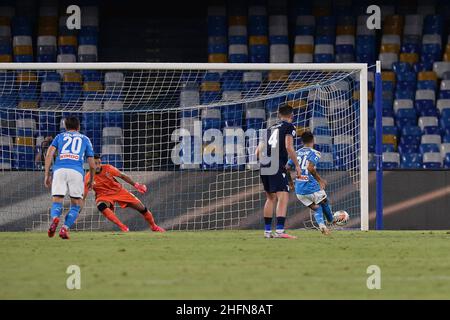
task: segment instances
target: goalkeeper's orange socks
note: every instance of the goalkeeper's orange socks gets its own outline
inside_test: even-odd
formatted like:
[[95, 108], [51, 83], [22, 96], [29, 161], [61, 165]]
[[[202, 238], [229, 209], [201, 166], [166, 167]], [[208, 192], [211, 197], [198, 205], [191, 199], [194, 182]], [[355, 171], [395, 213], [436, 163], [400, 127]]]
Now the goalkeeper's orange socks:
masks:
[[142, 214], [144, 218], [149, 224], [152, 229], [156, 227], [157, 226], [154, 220], [154, 218], [151, 212], [147, 209], [147, 211], [146, 212]]
[[125, 232], [129, 231], [128, 227], [122, 223], [119, 219], [110, 208], [107, 208], [103, 210], [102, 213], [106, 218], [118, 226], [121, 230]]

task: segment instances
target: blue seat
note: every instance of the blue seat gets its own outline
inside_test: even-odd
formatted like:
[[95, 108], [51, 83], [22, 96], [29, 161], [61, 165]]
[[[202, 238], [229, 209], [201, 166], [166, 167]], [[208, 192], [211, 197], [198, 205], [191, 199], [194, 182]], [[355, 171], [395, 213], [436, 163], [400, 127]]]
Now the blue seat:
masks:
[[409, 145], [414, 144], [416, 145], [420, 143], [420, 141], [422, 133], [420, 127], [416, 126], [406, 126], [402, 128], [402, 129], [400, 141], [401, 144]]
[[450, 128], [450, 109], [446, 109], [442, 110], [440, 118], [440, 124], [441, 128], [445, 130]]
[[420, 153], [423, 154], [429, 152], [438, 153], [440, 152], [439, 147], [439, 146], [435, 144], [428, 143], [426, 144], [421, 144], [419, 147]]
[[398, 126], [401, 130], [404, 126], [416, 126], [417, 124], [417, 117], [416, 112], [414, 109], [408, 108], [410, 109], [400, 109], [398, 110], [396, 115], [395, 116], [397, 128]]
[[404, 144], [400, 143], [398, 147], [398, 149], [399, 153], [404, 154], [414, 153], [418, 153], [419, 151], [419, 149], [418, 144]]
[[101, 157], [102, 162], [110, 164], [121, 170], [124, 168], [124, 162], [122, 156], [117, 154], [103, 154]]
[[392, 144], [383, 144], [382, 147], [383, 152], [395, 152], [395, 146]]
[[421, 154], [415, 153], [409, 153], [405, 154], [401, 154], [401, 168], [406, 169], [418, 169], [422, 168], [422, 158]]
[[33, 147], [25, 146], [14, 146], [13, 164], [16, 169], [21, 170], [33, 170], [34, 168], [34, 158], [35, 156]]
[[438, 113], [433, 100], [416, 100], [415, 103], [415, 108], [417, 112], [421, 116], [437, 116]]
[[443, 164], [444, 168], [449, 169], [450, 169], [450, 155], [448, 152], [445, 156]]

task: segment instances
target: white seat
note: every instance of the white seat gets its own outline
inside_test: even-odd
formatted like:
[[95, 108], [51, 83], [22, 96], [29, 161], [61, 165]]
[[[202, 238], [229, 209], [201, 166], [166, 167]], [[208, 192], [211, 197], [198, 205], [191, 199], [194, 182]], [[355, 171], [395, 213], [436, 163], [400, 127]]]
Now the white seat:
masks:
[[40, 46], [52, 46], [56, 48], [57, 44], [56, 37], [54, 36], [39, 36], [37, 40], [37, 45]]
[[200, 98], [199, 91], [197, 90], [182, 90], [180, 93], [180, 106], [181, 108], [186, 107], [199, 105], [200, 103]]
[[420, 25], [406, 25], [403, 30], [403, 34], [406, 35], [421, 36], [422, 34], [423, 27]]
[[384, 44], [392, 44], [399, 45], [401, 44], [401, 40], [399, 35], [383, 35], [382, 38], [381, 43]]
[[229, 49], [228, 51], [229, 55], [234, 54], [241, 54], [248, 55], [248, 49], [247, 45], [241, 44], [231, 44], [230, 46], [229, 44]]
[[313, 55], [308, 53], [296, 53], [295, 55], [294, 53], [293, 62], [296, 63], [312, 63], [313, 61]]
[[116, 144], [112, 145], [103, 145], [102, 148], [102, 154], [105, 155], [120, 155], [123, 153], [123, 149], [122, 145], [119, 145]]
[[348, 135], [339, 135], [334, 137], [334, 145], [345, 144], [353, 145], [354, 144], [353, 137], [354, 136]]
[[392, 70], [392, 64], [396, 62], [398, 62], [398, 55], [395, 53], [385, 52], [379, 54], [379, 59], [381, 62], [382, 69], [387, 70]]
[[273, 63], [289, 63], [289, 46], [286, 44], [273, 44], [275, 45], [270, 45], [270, 62]]
[[382, 157], [382, 161], [385, 162], [390, 162], [397, 163], [399, 166], [400, 162], [400, 157], [399, 153], [395, 152], [383, 152]]
[[319, 144], [332, 145], [332, 137], [330, 136], [320, 135], [316, 135], [315, 137], [314, 135], [314, 140], [315, 144]]
[[266, 118], [266, 113], [265, 109], [261, 108], [250, 108], [246, 110], [246, 119], [260, 119], [265, 120]]
[[222, 101], [232, 101], [239, 100], [243, 97], [242, 96], [240, 91], [224, 91], [222, 94]]
[[11, 168], [11, 164], [8, 162], [0, 162], [0, 170], [10, 170]]
[[221, 119], [221, 112], [219, 109], [215, 109], [206, 108], [202, 109], [201, 116], [202, 119]]
[[124, 74], [121, 72], [108, 72], [106, 73], [105, 74], [105, 83], [123, 83], [124, 79]]
[[442, 78], [444, 73], [450, 71], [450, 62], [446, 62], [443, 61], [439, 62], [435, 62], [433, 65], [433, 71], [436, 73], [437, 77], [441, 79]]
[[97, 55], [97, 46], [95, 45], [80, 45], [78, 48], [78, 55]]
[[262, 82], [262, 73], [260, 72], [254, 71], [250, 71], [248, 72], [244, 72], [243, 75], [242, 81], [245, 82]]
[[317, 54], [334, 54], [334, 45], [328, 44], [318, 44], [316, 45], [315, 46], [314, 53]]
[[422, 44], [437, 44], [440, 46], [442, 46], [442, 40], [440, 35], [434, 34], [425, 34], [422, 39]]
[[82, 107], [83, 111], [100, 111], [102, 108], [102, 102], [100, 101], [83, 101]]
[[309, 35], [299, 35], [295, 37], [295, 45], [314, 45], [314, 37]]
[[13, 46], [32, 46], [32, 37], [30, 36], [14, 36], [13, 39]]
[[312, 132], [315, 128], [322, 127], [328, 127], [328, 122], [327, 118], [323, 117], [312, 117], [309, 122], [309, 127]]
[[336, 45], [350, 45], [355, 46], [355, 37], [352, 35], [338, 35], [336, 38]]
[[57, 57], [57, 62], [62, 63], [69, 63], [76, 62], [76, 56], [73, 54], [59, 54]]
[[123, 102], [121, 101], [105, 101], [103, 105], [104, 110], [107, 111], [114, 111], [123, 110]]
[[423, 20], [424, 16], [420, 14], [408, 14], [410, 15], [405, 15], [405, 26], [414, 25], [415, 25], [422, 27], [423, 25]]
[[383, 127], [388, 126], [394, 126], [394, 118], [392, 117], [382, 117], [382, 125]]
[[123, 132], [122, 128], [118, 127], [105, 127], [102, 129], [102, 133], [103, 137], [123, 137]]
[[450, 143], [442, 143], [440, 147], [441, 155], [442, 158], [445, 158], [446, 155], [450, 153]]
[[437, 163], [435, 162], [443, 164], [442, 163], [442, 158], [440, 153], [434, 152], [427, 152], [423, 154], [423, 163], [431, 163], [429, 162]]
[[319, 162], [324, 163], [331, 163], [332, 165], [333, 161], [333, 157], [332, 153], [321, 153], [320, 159]]
[[424, 117], [420, 117], [418, 121], [418, 124], [422, 131], [425, 127], [434, 126], [438, 126], [438, 118], [436, 117], [430, 116], [426, 116]]
[[198, 124], [200, 120], [199, 118], [195, 117], [184, 117], [180, 119], [180, 129], [184, 129], [186, 130], [193, 135], [195, 131], [194, 129]]
[[24, 128], [31, 129], [35, 130], [36, 128], [36, 121], [33, 119], [17, 119], [16, 122], [16, 128]]
[[0, 136], [0, 146], [11, 146], [13, 145], [13, 141], [12, 137], [8, 136]]
[[440, 135], [439, 135], [426, 134], [421, 137], [421, 144], [436, 144], [440, 146], [441, 144], [441, 139]]
[[450, 99], [439, 99], [437, 102], [437, 107], [441, 114], [444, 109], [450, 109]]
[[416, 92], [415, 99], [418, 100], [432, 100], [435, 102], [436, 97], [435, 92], [434, 90], [417, 90]]
[[51, 92], [55, 92], [60, 93], [61, 91], [61, 87], [60, 82], [54, 81], [50, 82], [43, 82], [41, 85], [41, 91], [42, 93]]
[[394, 107], [393, 107], [396, 114], [400, 109], [410, 109], [414, 108], [413, 104], [413, 100], [409, 99], [396, 99], [394, 102]]
[[450, 89], [450, 80], [442, 80], [440, 86], [440, 90], [443, 91], [449, 91]]

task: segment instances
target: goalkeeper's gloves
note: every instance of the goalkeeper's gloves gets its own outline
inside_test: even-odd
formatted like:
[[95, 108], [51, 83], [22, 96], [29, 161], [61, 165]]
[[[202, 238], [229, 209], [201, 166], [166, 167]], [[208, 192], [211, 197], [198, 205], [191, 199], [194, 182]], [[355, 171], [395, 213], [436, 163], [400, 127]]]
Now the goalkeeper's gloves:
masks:
[[135, 189], [140, 193], [143, 194], [147, 191], [147, 187], [143, 184], [140, 184], [136, 182], [134, 185]]

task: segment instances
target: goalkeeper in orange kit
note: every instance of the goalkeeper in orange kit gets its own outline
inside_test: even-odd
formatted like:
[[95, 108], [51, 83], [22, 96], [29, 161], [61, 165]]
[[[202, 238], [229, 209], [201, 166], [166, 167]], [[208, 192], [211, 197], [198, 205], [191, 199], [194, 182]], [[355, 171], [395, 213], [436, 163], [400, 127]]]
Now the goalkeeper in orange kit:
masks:
[[[154, 220], [152, 213], [146, 208], [138, 198], [124, 188], [115, 178], [119, 178], [133, 186], [136, 190], [142, 194], [147, 191], [147, 187], [134, 181], [128, 176], [124, 174], [112, 165], [101, 163], [101, 159], [99, 155], [94, 155], [95, 166], [95, 170], [93, 190], [95, 191], [95, 199], [98, 210], [109, 220], [116, 224], [122, 231], [127, 232], [129, 231], [128, 227], [120, 221], [114, 212], [114, 206], [116, 202], [123, 208], [129, 207], [134, 209], [141, 213], [150, 226], [151, 230], [157, 232], [165, 232], [165, 230], [157, 225]], [[85, 200], [89, 191], [87, 184], [85, 184], [85, 190], [83, 200]], [[89, 181], [90, 173], [85, 176], [85, 182]]]

